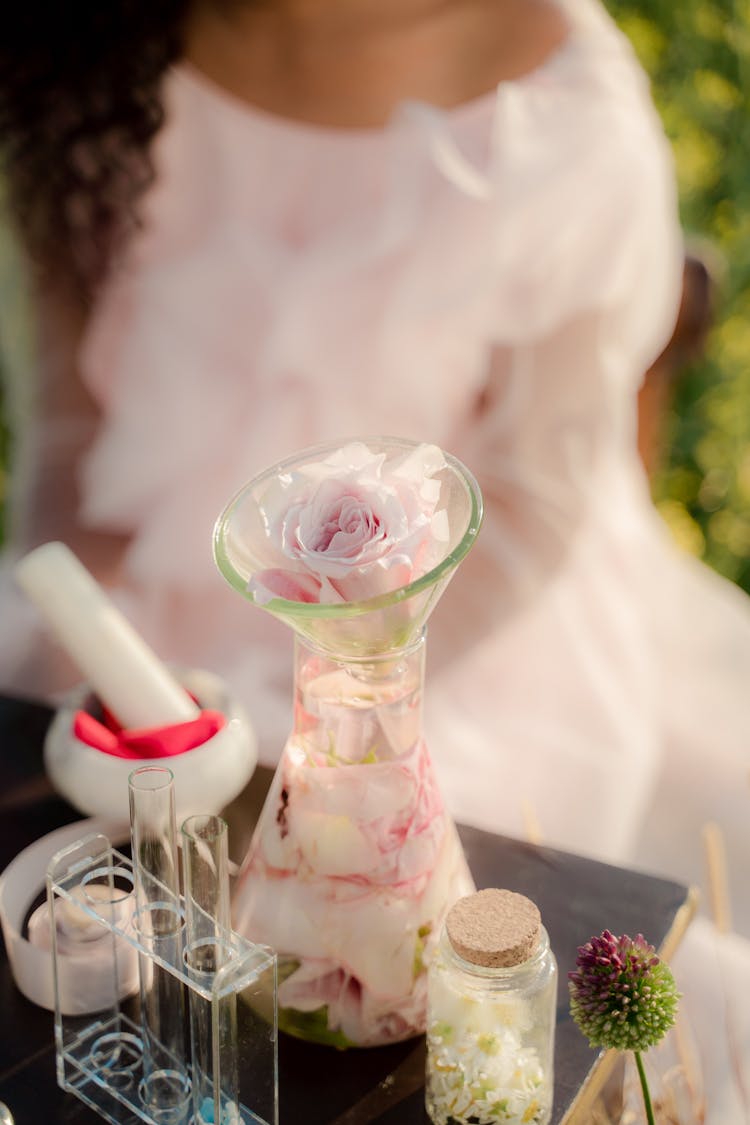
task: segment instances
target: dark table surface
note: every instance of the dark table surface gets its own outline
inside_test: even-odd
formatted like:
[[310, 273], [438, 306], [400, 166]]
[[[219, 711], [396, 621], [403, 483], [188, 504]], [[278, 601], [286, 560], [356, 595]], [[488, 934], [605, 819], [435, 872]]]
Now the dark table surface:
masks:
[[[498, 886], [525, 893], [539, 905], [559, 966], [553, 1125], [586, 1119], [586, 1111], [607, 1068], [602, 1056], [590, 1048], [568, 1014], [566, 972], [574, 966], [577, 947], [606, 927], [617, 933], [642, 933], [666, 953], [677, 943], [691, 914], [689, 889], [673, 882], [470, 828], [458, 827], [477, 887]], [[422, 1125], [428, 1121], [423, 1104], [424, 1044], [422, 1039], [386, 1047], [342, 1052], [301, 1042], [281, 1034], [279, 1046], [280, 1086], [280, 1125]], [[56, 1085], [52, 1014], [30, 1003], [15, 987], [3, 944], [0, 948], [0, 1095], [14, 1113], [16, 1125], [96, 1125], [102, 1118]], [[0, 871], [31, 842], [82, 815], [55, 794], [43, 771], [42, 746], [51, 711], [35, 703], [0, 697], [0, 756], [4, 778], [0, 799]], [[270, 771], [258, 768], [245, 792], [226, 810], [233, 855], [246, 846], [271, 776]], [[30, 888], [30, 900], [40, 888]]]

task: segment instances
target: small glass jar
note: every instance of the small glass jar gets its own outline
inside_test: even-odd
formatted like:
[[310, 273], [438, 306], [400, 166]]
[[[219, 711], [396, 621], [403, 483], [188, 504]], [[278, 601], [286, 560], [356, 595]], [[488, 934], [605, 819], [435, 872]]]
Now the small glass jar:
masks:
[[553, 1095], [553, 1060], [556, 1013], [557, 967], [537, 906], [524, 896], [505, 890], [487, 889], [460, 899], [450, 911], [428, 969], [426, 1108], [434, 1125], [546, 1125], [550, 1120]]

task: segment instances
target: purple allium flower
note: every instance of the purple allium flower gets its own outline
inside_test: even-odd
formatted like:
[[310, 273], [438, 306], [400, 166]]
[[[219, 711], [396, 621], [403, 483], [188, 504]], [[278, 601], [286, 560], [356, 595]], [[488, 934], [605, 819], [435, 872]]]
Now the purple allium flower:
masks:
[[595, 937], [577, 950], [576, 971], [568, 973], [571, 1015], [592, 1046], [637, 1051], [645, 1050], [657, 1043], [674, 1023], [678, 996], [672, 972], [640, 934], [634, 940], [627, 936], [615, 937], [606, 929], [599, 937]]

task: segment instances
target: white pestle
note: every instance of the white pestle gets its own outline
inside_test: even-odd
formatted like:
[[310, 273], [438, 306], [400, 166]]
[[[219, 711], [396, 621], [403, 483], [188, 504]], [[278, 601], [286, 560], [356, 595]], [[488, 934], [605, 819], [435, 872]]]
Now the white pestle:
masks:
[[198, 706], [117, 608], [71, 550], [61, 542], [49, 542], [33, 550], [15, 565], [15, 577], [19, 585], [40, 611], [97, 696], [126, 728], [154, 727], [192, 720], [200, 714]]

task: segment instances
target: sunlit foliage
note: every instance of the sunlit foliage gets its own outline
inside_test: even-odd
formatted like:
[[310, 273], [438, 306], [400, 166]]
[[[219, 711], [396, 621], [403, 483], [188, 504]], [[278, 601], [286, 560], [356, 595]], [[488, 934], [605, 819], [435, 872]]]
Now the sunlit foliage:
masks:
[[633, 45], [651, 79], [654, 97], [674, 150], [680, 194], [682, 219], [687, 238], [696, 240], [716, 276], [718, 288], [715, 324], [703, 359], [686, 370], [679, 381], [668, 426], [668, 448], [662, 469], [654, 483], [655, 501], [680, 542], [750, 591], [750, 0], [607, 0], [608, 8]]

